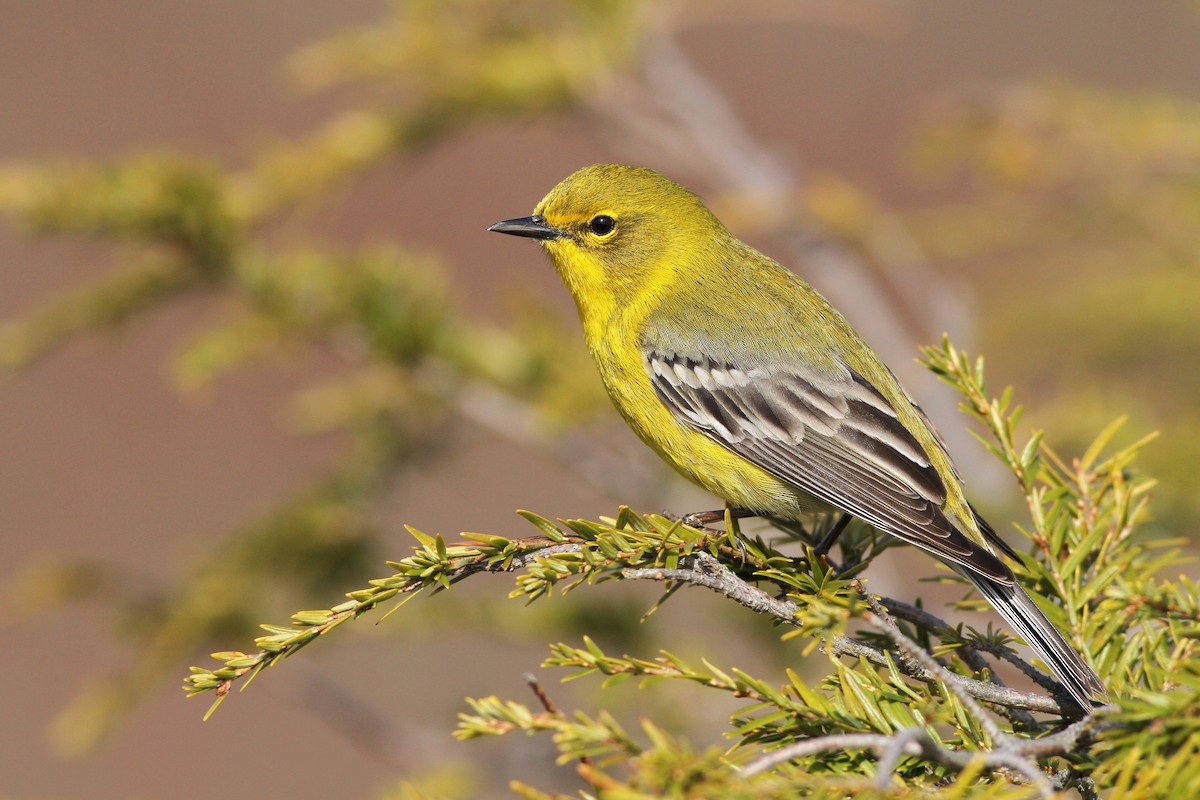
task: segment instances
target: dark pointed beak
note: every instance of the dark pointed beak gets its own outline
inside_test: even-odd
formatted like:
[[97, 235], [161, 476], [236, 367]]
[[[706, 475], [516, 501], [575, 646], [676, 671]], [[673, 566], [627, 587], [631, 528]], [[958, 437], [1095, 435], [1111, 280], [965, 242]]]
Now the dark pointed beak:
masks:
[[547, 224], [544, 218], [539, 215], [517, 218], [500, 221], [490, 226], [487, 230], [517, 236], [542, 240], [553, 240], [566, 235], [564, 231], [554, 228]]

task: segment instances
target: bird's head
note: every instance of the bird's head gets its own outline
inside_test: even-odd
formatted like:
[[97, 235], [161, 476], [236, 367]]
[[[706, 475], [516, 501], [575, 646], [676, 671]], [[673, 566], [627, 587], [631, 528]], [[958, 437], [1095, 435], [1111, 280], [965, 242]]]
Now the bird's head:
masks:
[[675, 277], [686, 273], [695, 260], [706, 257], [726, 230], [692, 192], [651, 169], [620, 165], [593, 165], [579, 170], [562, 181], [537, 205], [532, 216], [500, 221], [488, 230], [540, 240], [583, 312], [599, 312], [667, 290]]

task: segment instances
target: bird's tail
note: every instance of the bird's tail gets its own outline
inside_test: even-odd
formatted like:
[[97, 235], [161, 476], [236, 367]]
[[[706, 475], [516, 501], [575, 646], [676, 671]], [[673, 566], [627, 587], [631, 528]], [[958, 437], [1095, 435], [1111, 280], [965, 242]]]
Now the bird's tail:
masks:
[[1010, 586], [985, 576], [965, 570], [966, 575], [988, 601], [1022, 637], [1044, 662], [1048, 664], [1073, 698], [1087, 711], [1104, 698], [1106, 691], [1100, 679], [1063, 637], [1022, 588], [1014, 582]]

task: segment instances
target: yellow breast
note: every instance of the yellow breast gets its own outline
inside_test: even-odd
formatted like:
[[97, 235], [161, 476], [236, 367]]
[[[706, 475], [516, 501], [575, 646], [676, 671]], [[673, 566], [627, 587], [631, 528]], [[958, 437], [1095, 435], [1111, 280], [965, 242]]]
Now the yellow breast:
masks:
[[585, 336], [604, 384], [617, 409], [637, 435], [675, 469], [689, 479], [736, 507], [788, 517], [827, 508], [822, 502], [775, 477], [706, 435], [680, 422], [659, 399], [653, 388], [643, 355], [641, 341], [644, 317], [635, 305], [615, 312], [607, 322], [585, 320]]

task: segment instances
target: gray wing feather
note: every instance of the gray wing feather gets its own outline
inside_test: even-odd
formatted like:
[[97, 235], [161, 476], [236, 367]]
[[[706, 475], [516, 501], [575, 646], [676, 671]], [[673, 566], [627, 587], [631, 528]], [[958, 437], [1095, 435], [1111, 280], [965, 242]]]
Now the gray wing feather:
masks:
[[707, 435], [782, 480], [889, 533], [1007, 586], [1013, 582], [1011, 571], [994, 554], [960, 533], [942, 511], [947, 488], [921, 445], [901, 422], [888, 400], [848, 366], [841, 377], [810, 376], [791, 366], [744, 367], [705, 357], [693, 357], [645, 349], [646, 366], [658, 397], [681, 422]]

